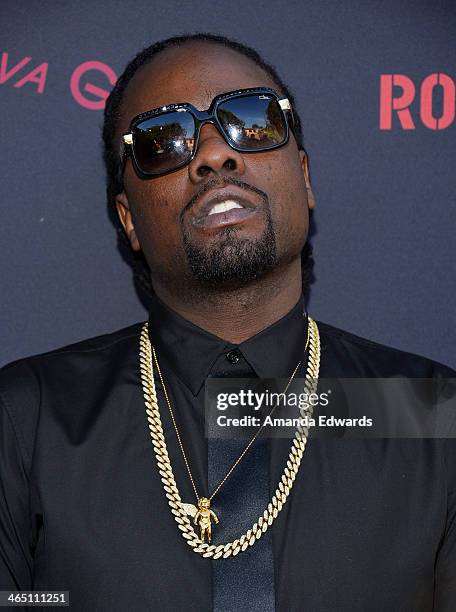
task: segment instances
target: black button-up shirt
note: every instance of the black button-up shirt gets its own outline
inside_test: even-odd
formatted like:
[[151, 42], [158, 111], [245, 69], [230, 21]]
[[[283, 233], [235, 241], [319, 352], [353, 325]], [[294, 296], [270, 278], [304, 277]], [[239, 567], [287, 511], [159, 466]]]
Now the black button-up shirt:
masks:
[[[0, 371], [0, 590], [69, 590], [72, 610], [212, 610], [211, 562], [194, 553], [182, 537], [171, 514], [156, 465], [146, 419], [139, 372], [138, 348], [141, 323], [118, 331], [8, 365]], [[411, 440], [310, 439], [289, 499], [272, 527], [276, 609], [280, 611], [456, 611], [456, 440]], [[156, 348], [195, 481], [203, 492], [207, 487], [207, 441], [204, 434], [204, 382], [223, 354], [227, 375], [243, 361], [260, 377], [288, 377], [303, 356], [307, 332], [302, 300], [283, 319], [236, 347], [193, 325], [154, 299], [149, 320], [151, 342]], [[320, 376], [325, 377], [454, 377], [455, 372], [433, 361], [376, 344], [319, 322], [322, 347]], [[195, 501], [160, 385], [156, 380], [168, 451], [183, 501]], [[274, 490], [283, 470], [290, 447], [290, 439], [271, 440], [270, 481]], [[305, 374], [305, 360], [297, 375]]]

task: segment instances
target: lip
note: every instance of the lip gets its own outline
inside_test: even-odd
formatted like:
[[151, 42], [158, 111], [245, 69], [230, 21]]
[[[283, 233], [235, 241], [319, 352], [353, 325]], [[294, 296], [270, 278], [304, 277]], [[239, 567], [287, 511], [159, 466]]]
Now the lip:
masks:
[[[192, 216], [191, 220], [193, 224], [198, 226], [213, 227], [219, 225], [225, 225], [235, 223], [249, 216], [257, 210], [258, 204], [250, 199], [245, 190], [234, 186], [222, 188], [215, 188], [210, 190], [200, 198], [196, 202], [192, 210]], [[234, 200], [240, 204], [242, 208], [234, 208], [226, 212], [208, 215], [213, 206], [226, 200]]]
[[240, 223], [245, 219], [256, 213], [256, 208], [234, 208], [229, 211], [211, 214], [204, 217], [198, 222], [197, 226], [202, 229], [217, 228]]

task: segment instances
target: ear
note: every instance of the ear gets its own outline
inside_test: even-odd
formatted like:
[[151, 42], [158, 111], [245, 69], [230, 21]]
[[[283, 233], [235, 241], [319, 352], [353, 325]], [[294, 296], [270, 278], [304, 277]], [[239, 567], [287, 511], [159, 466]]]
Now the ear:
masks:
[[316, 204], [314, 195], [312, 189], [310, 179], [309, 164], [309, 160], [308, 156], [306, 152], [300, 149], [299, 153], [306, 186], [308, 202], [309, 209], [313, 209]]
[[141, 249], [135, 230], [131, 211], [126, 194], [123, 192], [116, 196], [116, 207], [119, 218], [122, 225], [130, 242], [131, 246], [134, 251], [140, 251]]

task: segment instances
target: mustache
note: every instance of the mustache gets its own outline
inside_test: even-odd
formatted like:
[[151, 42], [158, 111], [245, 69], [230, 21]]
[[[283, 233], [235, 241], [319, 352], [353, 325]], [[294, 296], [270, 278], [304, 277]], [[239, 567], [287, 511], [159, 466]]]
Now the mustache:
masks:
[[231, 184], [247, 191], [251, 191], [260, 196], [264, 203], [265, 207], [269, 208], [269, 202], [268, 195], [261, 190], [253, 186], [234, 177], [215, 177], [206, 182], [190, 200], [183, 209], [180, 215], [182, 220], [183, 215], [192, 208], [199, 199], [208, 191], [214, 188], [221, 188]]

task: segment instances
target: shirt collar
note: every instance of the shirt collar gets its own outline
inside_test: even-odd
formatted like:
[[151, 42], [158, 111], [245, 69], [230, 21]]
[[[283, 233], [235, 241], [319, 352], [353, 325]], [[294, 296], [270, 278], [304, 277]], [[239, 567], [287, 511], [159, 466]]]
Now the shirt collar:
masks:
[[149, 311], [149, 337], [158, 354], [159, 359], [163, 358], [183, 383], [187, 385], [194, 395], [197, 395], [209, 374], [214, 363], [220, 355], [236, 349], [240, 351], [259, 378], [285, 378], [290, 376], [299, 361], [303, 359], [307, 333], [307, 319], [303, 295], [294, 307], [283, 317], [271, 325], [242, 343], [235, 345], [208, 332], [187, 320], [165, 305], [158, 297], [154, 295]]

